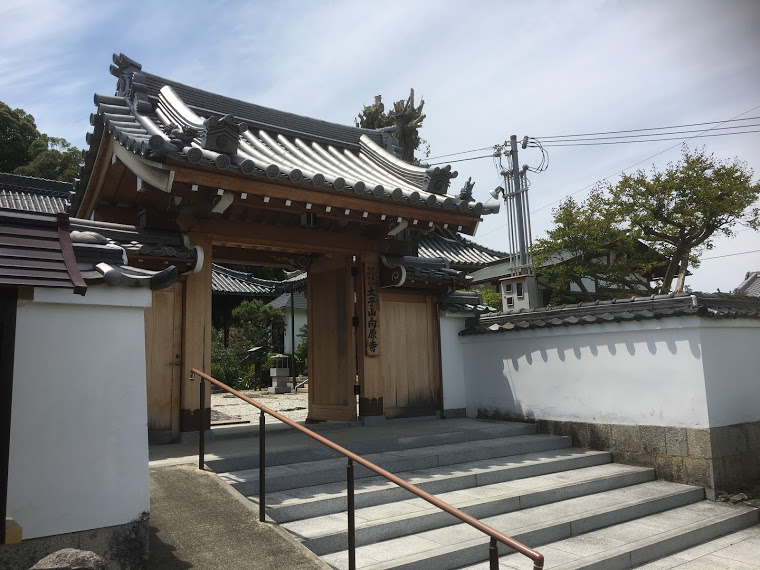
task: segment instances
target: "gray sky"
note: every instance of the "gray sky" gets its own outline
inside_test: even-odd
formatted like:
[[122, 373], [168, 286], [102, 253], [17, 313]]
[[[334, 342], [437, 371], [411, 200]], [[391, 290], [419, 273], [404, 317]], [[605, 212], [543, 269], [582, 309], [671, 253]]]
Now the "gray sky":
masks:
[[[228, 96], [326, 120], [350, 124], [361, 109], [380, 93], [386, 103], [407, 96], [410, 86], [424, 99], [427, 118], [421, 134], [430, 144], [432, 157], [499, 144], [513, 134], [533, 137], [666, 126], [760, 116], [760, 6], [757, 0], [607, 1], [399, 1], [157, 2], [114, 2], [5, 0], [0, 7], [0, 100], [33, 114], [40, 130], [83, 148], [95, 92], [112, 94], [117, 80], [107, 72], [112, 52], [122, 52], [141, 63], [147, 71]], [[624, 170], [665, 166], [680, 157], [680, 140], [621, 145], [551, 148], [549, 170], [531, 177], [530, 198], [534, 239], [550, 228], [552, 206], [569, 193], [581, 200], [595, 182]], [[760, 236], [747, 229], [731, 240], [721, 239], [703, 257], [730, 256], [706, 260], [687, 282], [696, 291], [732, 290], [743, 280], [746, 270], [760, 270], [760, 252], [730, 255], [760, 249]], [[760, 133], [691, 139], [690, 146], [703, 146], [721, 158], [741, 157], [760, 176]], [[461, 176], [452, 183], [453, 191], [472, 175], [476, 198], [486, 201], [490, 190], [501, 183], [490, 158], [452, 163]], [[502, 251], [507, 247], [503, 212], [485, 218], [474, 239]], [[541, 158], [537, 150], [521, 151], [520, 162], [536, 166]]]

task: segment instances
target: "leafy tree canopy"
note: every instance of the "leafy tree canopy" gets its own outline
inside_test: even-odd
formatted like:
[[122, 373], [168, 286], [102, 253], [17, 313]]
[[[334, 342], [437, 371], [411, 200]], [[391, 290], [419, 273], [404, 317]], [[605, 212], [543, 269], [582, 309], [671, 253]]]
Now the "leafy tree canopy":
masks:
[[64, 139], [49, 136], [38, 131], [33, 116], [20, 109], [12, 109], [6, 104], [0, 101], [0, 172], [12, 172], [23, 175], [62, 181], [71, 181], [76, 177], [78, 164], [81, 158], [81, 152]]
[[[715, 235], [734, 236], [734, 226], [742, 224], [757, 230], [760, 223], [760, 210], [754, 205], [760, 195], [760, 184], [752, 183], [752, 171], [740, 160], [720, 161], [703, 149], [693, 151], [684, 146], [681, 159], [664, 170], [640, 171], [623, 177], [617, 184], [600, 185], [580, 204], [569, 198], [553, 212], [554, 227], [545, 238], [537, 240], [533, 250], [534, 270], [555, 287], [557, 296], [573, 282], [589, 297], [581, 277], [596, 279], [612, 295], [648, 292], [667, 293], [673, 289], [673, 281], [678, 276], [676, 290], [682, 290], [688, 267], [698, 267], [701, 251], [712, 248]], [[653, 276], [654, 269], [660, 269], [658, 279]]]
[[402, 149], [402, 160], [411, 163], [418, 163], [414, 156], [414, 152], [422, 145], [426, 146], [426, 156], [429, 156], [429, 146], [425, 140], [420, 138], [419, 131], [425, 118], [422, 112], [425, 100], [421, 100], [419, 106], [415, 106], [414, 95], [414, 89], [410, 89], [410, 96], [406, 100], [402, 99], [394, 103], [393, 110], [386, 112], [380, 95], [376, 96], [373, 104], [365, 106], [357, 118], [357, 126], [370, 129], [377, 129], [392, 126], [398, 127], [393, 133]]

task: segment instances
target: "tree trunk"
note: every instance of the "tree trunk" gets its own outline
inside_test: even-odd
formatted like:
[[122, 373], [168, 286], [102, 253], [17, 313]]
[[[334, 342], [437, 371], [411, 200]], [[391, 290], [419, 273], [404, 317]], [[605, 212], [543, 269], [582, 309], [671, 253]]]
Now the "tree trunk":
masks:
[[680, 268], [676, 285], [675, 292], [683, 292], [688, 265], [688, 255], [685, 255], [681, 261]]
[[672, 283], [681, 260], [684, 254], [681, 250], [676, 250], [673, 255], [668, 264], [660, 292], [660, 294], [666, 294], [670, 292]]

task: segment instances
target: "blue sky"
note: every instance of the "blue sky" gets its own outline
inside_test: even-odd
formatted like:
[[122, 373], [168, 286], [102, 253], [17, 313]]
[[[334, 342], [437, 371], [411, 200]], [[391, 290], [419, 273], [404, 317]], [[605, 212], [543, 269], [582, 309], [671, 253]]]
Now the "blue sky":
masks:
[[[760, 3], [754, 0], [606, 1], [389, 1], [171, 2], [114, 2], [6, 0], [0, 6], [0, 100], [33, 114], [39, 129], [83, 148], [95, 92], [112, 94], [117, 80], [107, 72], [112, 52], [122, 52], [141, 63], [147, 71], [225, 95], [321, 119], [351, 124], [357, 113], [379, 93], [387, 103], [406, 96], [410, 87], [425, 100], [426, 122], [421, 134], [429, 143], [434, 156], [500, 144], [512, 134], [536, 137], [726, 120], [749, 111], [744, 117], [760, 116], [760, 86]], [[534, 239], [551, 227], [551, 208], [567, 194], [582, 199], [596, 181], [625, 170], [665, 166], [681, 156], [678, 140], [640, 144], [551, 148], [549, 170], [531, 177], [530, 198]], [[732, 239], [720, 239], [703, 257], [729, 256], [706, 260], [687, 282], [696, 291], [733, 290], [750, 270], [760, 270], [760, 252], [731, 255], [760, 249], [760, 235], [746, 229]], [[741, 158], [760, 176], [760, 133], [689, 140], [724, 159]], [[460, 174], [453, 188], [472, 175], [476, 198], [487, 201], [489, 191], [501, 182], [490, 158], [453, 163]], [[485, 218], [474, 239], [495, 249], [507, 249], [503, 212]], [[520, 162], [536, 166], [541, 158], [536, 150], [520, 153]]]

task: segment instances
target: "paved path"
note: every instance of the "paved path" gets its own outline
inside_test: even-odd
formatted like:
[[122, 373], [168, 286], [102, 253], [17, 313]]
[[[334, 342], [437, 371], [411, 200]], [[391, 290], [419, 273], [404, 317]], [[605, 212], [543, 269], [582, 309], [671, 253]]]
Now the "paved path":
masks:
[[274, 523], [260, 523], [254, 505], [241, 497], [213, 473], [201, 471], [190, 465], [150, 468], [150, 570], [243, 570], [247, 569], [274, 570], [321, 570], [330, 568]]

